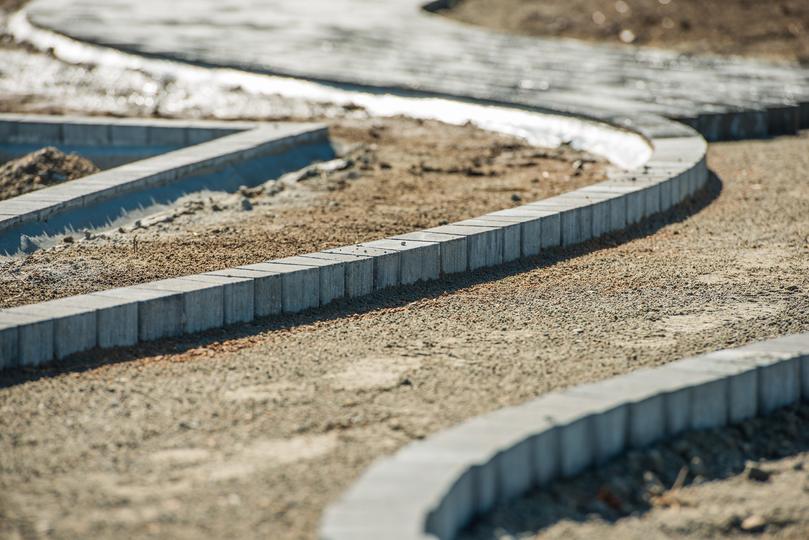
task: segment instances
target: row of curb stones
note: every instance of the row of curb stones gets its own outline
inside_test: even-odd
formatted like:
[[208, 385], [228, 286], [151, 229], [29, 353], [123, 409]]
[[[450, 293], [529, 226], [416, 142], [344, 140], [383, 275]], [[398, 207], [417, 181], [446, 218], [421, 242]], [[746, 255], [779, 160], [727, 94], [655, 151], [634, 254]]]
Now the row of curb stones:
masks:
[[554, 479], [571, 477], [605, 462], [630, 449], [643, 448], [662, 439], [689, 431], [724, 427], [809, 399], [809, 332], [688, 358], [653, 369], [644, 369], [607, 380], [547, 394], [525, 404], [480, 416], [409, 446], [373, 464], [347, 492], [325, 512], [320, 528], [320, 540], [357, 540], [385, 538], [389, 540], [450, 540], [475, 517]]
[[673, 138], [651, 137], [652, 157], [640, 170], [613, 173], [609, 180], [558, 196], [468, 220], [380, 240], [298, 256], [39, 303], [0, 310], [0, 369], [38, 366], [98, 347], [108, 348], [188, 334], [275, 315], [296, 313], [344, 298], [358, 298], [383, 289], [438, 279], [443, 275], [472, 271], [538, 255], [542, 249], [578, 244], [608, 233], [619, 231], [657, 213], [664, 212], [695, 194], [707, 183], [706, 142], [692, 130], [685, 138], [681, 128]]
[[301, 123], [235, 123], [204, 121], [170, 121], [131, 119], [98, 119], [75, 117], [20, 115], [0, 115], [0, 142], [7, 144], [75, 144], [125, 147], [180, 148], [157, 156], [124, 165], [66, 183], [42, 189], [0, 202], [0, 233], [27, 223], [44, 222], [58, 214], [93, 205], [137, 191], [159, 187], [208, 170], [218, 170], [264, 156], [273, 155], [300, 145], [328, 142], [328, 132], [324, 125]]

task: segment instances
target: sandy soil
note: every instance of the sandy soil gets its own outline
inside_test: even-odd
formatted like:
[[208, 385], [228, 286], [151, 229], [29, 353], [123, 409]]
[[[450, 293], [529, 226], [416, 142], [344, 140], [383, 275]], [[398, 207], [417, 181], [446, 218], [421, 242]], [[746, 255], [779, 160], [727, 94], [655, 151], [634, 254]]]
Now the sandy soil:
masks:
[[37, 151], [0, 165], [0, 200], [11, 198], [52, 185], [58, 184], [83, 177], [99, 171], [98, 167], [88, 160], [75, 154], [66, 154], [53, 147], [47, 147]]
[[529, 146], [516, 139], [485, 132], [469, 126], [456, 127], [438, 123], [395, 118], [382, 120], [330, 120], [332, 137], [340, 146], [353, 149], [343, 159], [305, 174], [232, 195], [211, 193], [186, 197], [170, 208], [106, 234], [72, 238], [67, 243], [26, 256], [0, 261], [0, 308], [164, 278], [242, 265], [380, 238], [479, 215], [591, 184], [605, 177], [604, 164], [568, 148], [544, 150]]
[[809, 407], [805, 405], [726, 429], [692, 433], [643, 452], [634, 452], [603, 467], [572, 480], [554, 484], [498, 509], [475, 525], [463, 536], [464, 540], [500, 539], [584, 539], [591, 538], [625, 540], [695, 538], [743, 538], [755, 533], [758, 538], [805, 539], [809, 534]]
[[0, 378], [0, 490], [8, 527], [35, 537], [222, 537], [313, 538], [320, 512], [377, 456], [468, 417], [526, 400], [549, 390], [603, 378], [696, 353], [809, 329], [809, 188], [803, 180], [809, 161], [809, 136], [711, 145], [709, 162], [718, 175], [710, 204], [618, 239], [616, 245], [591, 246], [557, 257], [371, 298], [358, 307], [335, 306], [321, 312], [127, 350], [100, 352], [62, 370], [5, 373]]
[[[611, 240], [498, 270], [379, 295], [352, 306], [338, 305], [313, 313], [124, 350], [97, 352], [57, 369], [0, 373], [0, 531], [10, 538], [219, 538], [313, 538], [322, 507], [340, 494], [375, 457], [469, 417], [523, 401], [547, 391], [677, 359], [687, 355], [809, 329], [809, 188], [803, 180], [809, 164], [809, 136], [712, 145], [709, 163], [718, 176], [699, 204]], [[144, 111], [193, 116], [220, 105], [235, 116], [308, 109], [309, 104], [241, 96], [237, 90], [202, 99], [171, 81], [151, 81], [146, 75], [116, 74], [91, 66], [63, 66], [41, 54], [33, 57], [15, 49], [7, 56], [19, 65], [48, 70], [47, 85], [13, 71], [32, 91], [19, 90], [7, 107], [42, 111], [68, 104], [74, 111]], [[375, 127], [362, 118], [340, 126], [366, 146], [377, 144], [374, 172], [381, 179], [384, 145], [370, 133]], [[426, 172], [416, 157], [401, 156], [404, 170], [415, 164], [413, 185], [455, 174]], [[328, 178], [311, 179], [329, 193], [309, 195], [311, 201], [343, 196], [363, 176], [330, 193]], [[392, 210], [390, 221], [426, 219], [410, 208]], [[54, 283], [45, 264], [25, 279]], [[492, 145], [463, 139], [469, 154], [486, 152]], [[424, 133], [436, 126], [410, 125], [404, 133]], [[420, 206], [424, 201], [406, 198], [395, 206]], [[155, 91], [149, 96], [131, 92], [140, 84]], [[508, 205], [513, 189], [493, 195]], [[94, 249], [93, 240], [67, 247]], [[70, 93], [70, 76], [83, 90]], [[738, 485], [739, 496], [754, 496]], [[97, 262], [106, 253], [91, 251]], [[164, 264], [176, 264], [168, 253]]]
[[746, 0], [556, 0], [539, 2], [534, 0], [460, 0], [453, 9], [440, 12], [460, 21], [489, 27], [494, 29], [530, 35], [559, 36], [590, 40], [669, 48], [691, 53], [712, 53], [755, 56], [783, 60], [809, 62], [809, 4], [803, 0], [774, 0], [763, 2]]

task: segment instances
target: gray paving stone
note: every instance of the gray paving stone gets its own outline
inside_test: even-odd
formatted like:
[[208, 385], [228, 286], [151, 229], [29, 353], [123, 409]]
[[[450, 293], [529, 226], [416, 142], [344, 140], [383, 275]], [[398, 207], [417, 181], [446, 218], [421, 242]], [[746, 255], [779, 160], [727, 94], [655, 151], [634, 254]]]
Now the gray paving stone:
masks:
[[190, 280], [206, 282], [221, 285], [223, 289], [223, 306], [224, 326], [253, 321], [255, 314], [255, 284], [253, 279], [235, 276], [225, 276], [215, 272], [210, 272], [186, 277]]
[[282, 310], [282, 275], [276, 272], [266, 271], [244, 267], [227, 269], [210, 272], [211, 275], [248, 279], [252, 281], [254, 318], [257, 318], [280, 314]]
[[138, 341], [150, 341], [168, 337], [174, 337], [182, 334], [184, 330], [183, 319], [183, 303], [182, 294], [166, 290], [152, 290], [143, 288], [128, 287], [102, 291], [92, 294], [93, 296], [112, 297], [137, 303], [138, 319]]
[[96, 342], [99, 348], [108, 348], [122, 346], [130, 346], [138, 343], [138, 304], [124, 299], [100, 296], [90, 294], [63, 298], [58, 301], [64, 305], [95, 312], [96, 321]]
[[525, 206], [551, 212], [557, 213], [560, 217], [561, 245], [566, 247], [577, 244], [582, 241], [581, 224], [581, 214], [582, 210], [576, 202], [559, 203], [540, 201]]
[[[35, 366], [49, 362], [54, 359], [54, 323], [52, 319], [46, 317], [17, 312], [12, 309], [0, 312], [0, 327], [5, 327], [3, 348], [8, 356], [5, 360], [6, 367], [24, 366]], [[14, 332], [10, 330], [11, 326], [16, 328], [17, 345], [15, 350], [14, 343]]]
[[221, 328], [224, 324], [224, 286], [216, 283], [207, 283], [203, 281], [186, 278], [173, 278], [133, 286], [133, 288], [151, 290], [172, 292], [180, 295], [182, 302], [183, 333], [190, 334], [214, 328]]
[[545, 210], [527, 205], [523, 205], [511, 209], [494, 212], [487, 215], [494, 216], [510, 216], [525, 217], [538, 220], [540, 223], [540, 249], [559, 247], [561, 244], [561, 217], [559, 213], [553, 210]]
[[58, 360], [64, 359], [72, 354], [89, 350], [97, 346], [97, 331], [95, 310], [66, 304], [62, 301], [57, 300], [17, 307], [12, 310], [15, 312], [33, 316], [52, 321], [53, 327], [53, 357]]
[[391, 287], [395, 287], [400, 284], [401, 252], [396, 250], [374, 248], [366, 246], [354, 245], [327, 250], [331, 253], [336, 253], [352, 255], [363, 257], [368, 257], [373, 260], [374, 284], [374, 291], [378, 291]]
[[517, 223], [500, 221], [496, 219], [485, 219], [482, 217], [478, 218], [465, 220], [453, 223], [452, 225], [464, 227], [468, 226], [489, 228], [494, 227], [501, 228], [503, 232], [503, 241], [501, 258], [503, 262], [511, 262], [520, 258], [522, 250], [521, 224]]
[[542, 223], [540, 218], [532, 216], [516, 216], [488, 214], [480, 217], [486, 222], [498, 222], [517, 225], [520, 229], [520, 256], [524, 258], [538, 256], [542, 248], [541, 243], [541, 227]]
[[288, 264], [296, 266], [302, 266], [315, 267], [319, 268], [319, 279], [320, 305], [326, 305], [334, 301], [345, 297], [345, 286], [346, 282], [345, 263], [341, 261], [316, 258], [304, 256], [297, 256], [274, 260], [272, 262], [278, 264]]
[[306, 257], [310, 257], [334, 261], [338, 261], [344, 263], [345, 273], [345, 296], [349, 298], [358, 298], [372, 293], [374, 282], [374, 263], [372, 257], [351, 255], [326, 251], [306, 255]]
[[394, 240], [409, 240], [427, 242], [434, 242], [438, 244], [441, 258], [441, 273], [445, 275], [463, 272], [467, 270], [468, 257], [467, 250], [467, 242], [466, 237], [446, 234], [434, 233], [421, 231], [394, 236]]
[[466, 238], [468, 259], [467, 266], [471, 272], [482, 268], [500, 265], [502, 261], [504, 238], [504, 232], [502, 227], [469, 226], [461, 226], [452, 224], [428, 229], [424, 232], [446, 234]]
[[264, 263], [260, 263], [238, 267], [241, 269], [257, 271], [279, 275], [281, 280], [281, 304], [283, 313], [295, 313], [320, 306], [320, 267], [288, 264], [279, 264], [271, 261]]
[[67, 122], [63, 124], [63, 141], [65, 145], [86, 146], [106, 146], [112, 144], [109, 125], [100, 123], [91, 123], [87, 122], [75, 123]]
[[110, 125], [110, 136], [112, 144], [116, 146], [148, 146], [148, 129], [146, 125]]
[[407, 285], [422, 281], [429, 281], [439, 279], [441, 263], [440, 249], [438, 243], [409, 240], [384, 239], [360, 244], [360, 247], [395, 251], [400, 253], [400, 284]]

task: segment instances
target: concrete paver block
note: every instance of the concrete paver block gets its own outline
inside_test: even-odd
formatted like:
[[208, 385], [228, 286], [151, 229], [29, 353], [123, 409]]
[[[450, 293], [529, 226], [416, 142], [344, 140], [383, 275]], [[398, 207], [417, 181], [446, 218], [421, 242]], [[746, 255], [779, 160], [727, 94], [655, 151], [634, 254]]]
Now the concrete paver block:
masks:
[[481, 218], [486, 222], [498, 222], [510, 224], [514, 224], [520, 227], [520, 255], [525, 258], [538, 256], [542, 248], [541, 243], [541, 219], [533, 216], [515, 216], [488, 214]]
[[152, 290], [143, 288], [128, 287], [96, 292], [91, 295], [95, 296], [110, 297], [137, 303], [138, 321], [138, 341], [150, 341], [168, 337], [174, 337], [183, 334], [183, 301], [181, 293], [165, 290]]
[[378, 291], [391, 287], [397, 287], [400, 283], [401, 252], [397, 250], [375, 248], [364, 245], [353, 245], [327, 250], [331, 253], [336, 253], [352, 255], [371, 258], [373, 262], [374, 282], [374, 291]]
[[136, 344], [138, 340], [138, 303], [125, 300], [89, 294], [64, 298], [58, 301], [65, 305], [95, 312], [96, 342], [99, 348], [108, 348], [122, 346], [130, 346]]
[[[3, 347], [6, 355], [5, 362], [7, 366], [34, 366], [50, 362], [54, 357], [54, 322], [51, 318], [17, 312], [12, 309], [0, 312], [0, 327], [5, 328], [3, 335]], [[14, 345], [16, 333], [16, 349]], [[17, 328], [15, 332], [10, 328]]]
[[190, 334], [214, 328], [221, 328], [224, 324], [224, 285], [186, 278], [173, 278], [134, 286], [133, 288], [162, 291], [167, 291], [179, 294], [182, 300], [183, 316], [183, 333]]
[[345, 296], [349, 298], [358, 298], [372, 293], [374, 282], [374, 263], [372, 257], [334, 253], [327, 251], [305, 255], [308, 257], [316, 258], [333, 261], [338, 261], [344, 263], [345, 283], [344, 287], [345, 291]]
[[39, 317], [43, 319], [50, 319], [53, 323], [53, 348], [54, 358], [58, 360], [64, 359], [72, 354], [89, 350], [97, 346], [97, 338], [96, 315], [95, 310], [72, 305], [66, 305], [64, 301], [56, 300], [14, 308], [13, 311]]
[[466, 226], [491, 228], [489, 227], [501, 228], [503, 232], [502, 257], [502, 262], [511, 262], [520, 258], [522, 250], [521, 225], [517, 223], [486, 219], [482, 218], [471, 219], [460, 221], [452, 224], [452, 225], [464, 227]]
[[255, 315], [255, 283], [253, 279], [237, 276], [224, 276], [214, 271], [186, 277], [195, 281], [202, 280], [209, 283], [221, 285], [223, 289], [223, 306], [224, 326], [253, 321]]
[[426, 242], [434, 242], [438, 244], [440, 253], [441, 263], [441, 274], [447, 275], [466, 271], [468, 259], [467, 250], [467, 242], [466, 237], [422, 231], [415, 232], [395, 236], [394, 240], [407, 240]]
[[254, 300], [253, 298], [254, 316], [257, 318], [280, 314], [283, 309], [282, 294], [282, 277], [280, 273], [269, 271], [263, 271], [249, 266], [241, 267], [210, 272], [211, 275], [249, 279], [253, 281]]
[[504, 237], [503, 229], [499, 227], [471, 226], [461, 226], [452, 224], [428, 229], [424, 232], [431, 232], [465, 237], [467, 244], [467, 266], [470, 271], [502, 264]]
[[432, 242], [406, 240], [386, 239], [359, 244], [363, 247], [400, 252], [400, 285], [407, 285], [422, 281], [435, 280], [439, 278], [441, 261], [439, 244]]
[[296, 313], [320, 306], [320, 267], [288, 264], [279, 264], [271, 261], [264, 263], [260, 263], [239, 267], [243, 269], [278, 274], [281, 280], [281, 301], [283, 313]]
[[345, 263], [341, 261], [324, 259], [306, 256], [298, 256], [274, 260], [273, 263], [282, 264], [289, 264], [297, 266], [309, 266], [319, 268], [319, 279], [320, 305], [326, 305], [335, 300], [345, 297], [345, 286], [346, 282]]

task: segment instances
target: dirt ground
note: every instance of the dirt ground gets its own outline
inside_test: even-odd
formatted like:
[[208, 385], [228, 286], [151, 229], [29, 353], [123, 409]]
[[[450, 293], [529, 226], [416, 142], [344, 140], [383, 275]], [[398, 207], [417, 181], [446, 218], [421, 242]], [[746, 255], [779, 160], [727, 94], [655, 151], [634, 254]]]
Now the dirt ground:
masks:
[[53, 147], [47, 147], [37, 151], [0, 165], [0, 200], [14, 197], [49, 186], [77, 179], [100, 171], [91, 161], [75, 154], [66, 154]]
[[[699, 204], [616, 238], [497, 270], [373, 296], [358, 305], [335, 305], [321, 311], [132, 348], [89, 354], [57, 369], [4, 372], [0, 380], [0, 536], [12, 538], [314, 538], [321, 511], [377, 457], [469, 417], [530, 399], [544, 392], [678, 359], [688, 355], [809, 329], [809, 187], [804, 180], [809, 163], [809, 135], [710, 146], [709, 164], [717, 176]], [[5, 106], [44, 111], [68, 102], [72, 111], [145, 111], [194, 116], [221, 104], [233, 115], [308, 109], [309, 104], [252, 98], [242, 101], [197, 99], [173, 82], [150, 81], [145, 74], [103, 79], [111, 72], [88, 66], [62, 66], [47, 57], [13, 49], [4, 57], [57, 83], [39, 84], [23, 70], [3, 64], [0, 88], [23, 79], [34, 91], [21, 91]], [[391, 205], [374, 206], [386, 219], [373, 237], [405, 220], [412, 225], [436, 214], [419, 214], [418, 186], [447, 176], [465, 180], [452, 184], [461, 196], [476, 200], [472, 181], [498, 182], [501, 178], [432, 171], [433, 161], [416, 156], [387, 157], [382, 139], [400, 137], [388, 127], [376, 138], [372, 121], [350, 117], [335, 134], [375, 148], [372, 171], [363, 171], [362, 148], [354, 169], [345, 169], [344, 187], [329, 192], [332, 179], [315, 177], [284, 193], [259, 195], [252, 212], [272, 214], [274, 201], [301, 192], [300, 202], [339, 200], [354, 189], [353, 197], [373, 197], [355, 188], [366, 176], [386, 180], [383, 171], [412, 170], [413, 191]], [[504, 158], [523, 159], [536, 149], [503, 148], [493, 162], [476, 165], [468, 160], [495, 147], [491, 139], [466, 138], [458, 127], [459, 156], [437, 165], [510, 170]], [[101, 238], [64, 247], [93, 254], [71, 264], [95, 269], [106, 252], [92, 248], [115, 240]], [[739, 481], [725, 491], [755, 502], [760, 486]], [[766, 508], [787, 510], [798, 492], [780, 490]], [[410, 123], [401, 136], [419, 138], [442, 126]], [[236, 233], [205, 222], [200, 229], [237, 243]], [[513, 184], [507, 190], [484, 195], [502, 205], [512, 204]], [[25, 279], [55, 283], [45, 263]], [[702, 509], [715, 493], [689, 490], [689, 498]], [[153, 82], [157, 91], [146, 97], [131, 90]], [[542, 179], [536, 185], [527, 167], [524, 188], [545, 189]], [[148, 236], [168, 222], [154, 224], [134, 234]], [[793, 463], [785, 461], [760, 465], [777, 471]], [[73, 80], [87, 93], [66, 91]], [[308, 235], [291, 230], [291, 243]], [[454, 208], [427, 208], [431, 212], [462, 211]], [[167, 253], [163, 262], [171, 268], [176, 259]], [[549, 159], [568, 170], [573, 163]], [[29, 295], [37, 284], [18, 289]], [[798, 429], [807, 433], [805, 414]]]
[[709, 163], [718, 176], [704, 205], [608, 243], [486, 273], [371, 297], [359, 306], [338, 306], [276, 322], [270, 321], [196, 337], [86, 356], [59, 371], [17, 371], [0, 375], [0, 488], [7, 529], [33, 537], [236, 537], [313, 538], [321, 511], [376, 457], [474, 415], [521, 402], [552, 389], [600, 379], [641, 367], [660, 364], [692, 354], [809, 329], [809, 186], [802, 180], [809, 163], [809, 136], [711, 145]]
[[605, 177], [605, 164], [568, 148], [536, 149], [516, 139], [486, 132], [470, 126], [458, 127], [401, 118], [384, 119], [330, 120], [332, 139], [351, 150], [349, 154], [325, 167], [316, 167], [301, 178], [288, 178], [233, 195], [209, 193], [184, 197], [178, 204], [109, 233], [70, 237], [66, 243], [25, 256], [0, 260], [0, 308], [153, 280], [242, 265], [380, 238], [475, 216], [589, 185]]
[[721, 430], [691, 433], [643, 452], [633, 452], [605, 466], [575, 479], [554, 484], [498, 509], [475, 525], [463, 536], [464, 540], [505, 539], [599, 539], [631, 540], [697, 538], [748, 538], [754, 534], [759, 538], [802, 539], [809, 537], [809, 429], [809, 406], [803, 405]]
[[752, 56], [809, 63], [809, 3], [804, 0], [576, 0], [459, 0], [453, 9], [440, 11], [444, 14], [463, 22], [484, 26], [503, 31], [542, 36], [555, 36], [674, 49], [689, 53], [712, 53]]

